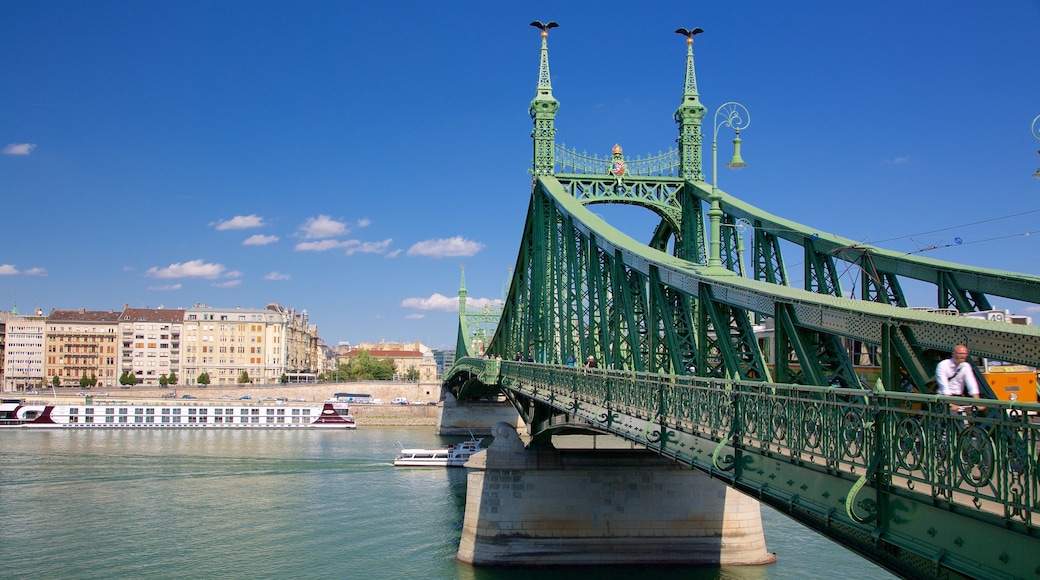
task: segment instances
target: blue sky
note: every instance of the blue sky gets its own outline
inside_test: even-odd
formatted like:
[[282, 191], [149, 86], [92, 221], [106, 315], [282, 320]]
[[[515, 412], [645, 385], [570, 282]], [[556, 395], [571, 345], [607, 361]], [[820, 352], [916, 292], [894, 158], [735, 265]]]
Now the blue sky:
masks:
[[[701, 26], [695, 46], [699, 93], [710, 113], [725, 101], [738, 100], [750, 109], [753, 124], [742, 135], [746, 169], [719, 175], [721, 188], [775, 214], [858, 240], [908, 252], [965, 264], [1040, 274], [1040, 232], [1040, 180], [1029, 178], [1039, 163], [1029, 125], [1040, 112], [1040, 2], [1016, 0], [1001, 2], [598, 2], [590, 6], [560, 2], [43, 2], [11, 0], [0, 4], [0, 193], [4, 209], [0, 237], [0, 309], [118, 309], [122, 307], [263, 307], [270, 302], [308, 311], [326, 341], [420, 340], [432, 347], [454, 346], [460, 265], [465, 264], [468, 295], [479, 300], [501, 299], [519, 244], [529, 193], [531, 146], [528, 106], [536, 90], [540, 38], [531, 20], [558, 21], [549, 38], [553, 93], [560, 102], [556, 141], [602, 156], [617, 142], [633, 157], [668, 150], [678, 134], [672, 116], [680, 101], [686, 48], [675, 28]], [[648, 214], [602, 209], [610, 221], [639, 239], [648, 240], [653, 222]]]

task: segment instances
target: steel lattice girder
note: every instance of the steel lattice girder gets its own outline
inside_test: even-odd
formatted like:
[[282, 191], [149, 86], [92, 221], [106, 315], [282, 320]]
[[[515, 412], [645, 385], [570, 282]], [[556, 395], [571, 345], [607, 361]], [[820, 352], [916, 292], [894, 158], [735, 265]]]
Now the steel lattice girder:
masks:
[[[699, 266], [656, 251], [617, 232], [560, 191], [551, 176], [537, 181], [509, 300], [498, 332], [505, 348], [495, 347], [507, 357], [515, 349], [533, 353], [538, 345], [540, 360], [563, 362], [579, 347], [582, 355], [593, 354], [601, 364], [621, 368], [665, 366], [661, 345], [671, 340], [664, 321], [670, 307], [674, 318], [678, 301], [660, 295], [682, 295], [691, 311], [691, 330], [684, 342], [696, 351], [696, 355], [681, 354], [682, 364], [705, 376], [766, 376], [755, 367], [756, 348], [738, 332], [730, 331], [731, 353], [709, 340], [708, 328], [729, 322], [731, 328], [738, 328], [737, 320], [750, 320], [750, 315], [774, 316], [778, 305], [787, 305], [799, 329], [826, 337], [849, 339], [876, 346], [905, 344], [903, 353], [883, 352], [878, 361], [903, 370], [885, 375], [901, 379], [887, 388], [906, 384], [923, 391], [930, 372], [921, 371], [932, 364], [930, 349], [947, 350], [959, 342], [967, 342], [972, 352], [987, 358], [1028, 365], [1040, 364], [1040, 333], [1034, 328], [920, 313], [865, 301], [824, 296], [731, 276], [705, 275]], [[826, 370], [812, 380], [854, 381], [846, 358], [824, 340], [805, 343], [807, 354], [823, 355]], [[885, 341], [888, 326], [898, 327], [899, 344]], [[771, 271], [782, 276], [782, 260], [773, 252]], [[702, 305], [700, 286], [711, 286], [711, 300]], [[762, 251], [755, 262], [761, 264], [770, 253]], [[709, 303], [719, 321], [710, 321]], [[567, 347], [565, 336], [573, 338], [575, 346]], [[656, 268], [656, 278], [651, 283], [650, 268]], [[670, 352], [673, 367], [680, 357]], [[759, 247], [771, 247], [765, 236]], [[784, 373], [778, 367], [776, 377], [783, 380]], [[734, 367], [725, 369], [724, 356]]]

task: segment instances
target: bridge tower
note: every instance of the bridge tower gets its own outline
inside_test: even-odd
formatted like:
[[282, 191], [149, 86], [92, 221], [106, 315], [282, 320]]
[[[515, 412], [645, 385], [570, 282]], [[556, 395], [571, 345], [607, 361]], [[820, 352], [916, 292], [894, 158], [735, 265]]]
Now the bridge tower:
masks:
[[542, 23], [537, 21], [530, 24], [541, 29], [541, 45], [538, 81], [535, 98], [531, 102], [529, 113], [534, 122], [534, 128], [532, 134], [534, 145], [534, 161], [533, 172], [534, 176], [543, 175], [552, 175], [554, 171], [554, 141], [556, 130], [554, 125], [555, 115], [559, 108], [559, 103], [554, 97], [552, 92], [548, 56], [547, 39], [549, 30], [558, 26], [555, 22]]

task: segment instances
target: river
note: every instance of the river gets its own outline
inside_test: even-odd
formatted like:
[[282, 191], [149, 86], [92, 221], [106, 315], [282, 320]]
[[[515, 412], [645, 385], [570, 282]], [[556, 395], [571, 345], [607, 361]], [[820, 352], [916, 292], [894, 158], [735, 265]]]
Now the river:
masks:
[[[207, 430], [0, 430], [0, 544], [4, 558], [0, 578], [273, 578], [316, 579], [333, 578], [510, 580], [531, 577], [531, 569], [475, 568], [455, 562], [464, 509], [466, 469], [398, 469], [390, 465], [399, 441], [411, 448], [447, 444], [431, 427], [360, 427], [356, 432], [301, 430], [269, 431]], [[762, 567], [624, 567], [539, 570], [539, 579], [594, 577], [598, 579], [628, 578], [713, 579], [831, 578], [837, 574], [864, 579], [893, 578], [891, 574], [768, 508], [762, 508], [768, 548], [779, 556], [776, 564]]]

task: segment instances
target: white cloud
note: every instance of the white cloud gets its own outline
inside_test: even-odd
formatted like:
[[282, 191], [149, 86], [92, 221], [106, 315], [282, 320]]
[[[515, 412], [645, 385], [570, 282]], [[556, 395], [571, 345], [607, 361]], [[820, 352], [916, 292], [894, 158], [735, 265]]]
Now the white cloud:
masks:
[[235, 270], [234, 271], [230, 271], [222, 275], [223, 278], [239, 278], [243, 275], [241, 271]]
[[347, 247], [351, 245], [350, 241], [342, 242], [330, 239], [312, 242], [300, 242], [295, 247], [295, 251], [326, 251], [343, 247]]
[[369, 226], [371, 222], [372, 221], [368, 218], [362, 218], [358, 220], [357, 221], [357, 225], [359, 228], [363, 228]]
[[291, 276], [288, 274], [284, 274], [274, 271], [264, 276], [264, 280], [281, 281], [286, 281], [291, 279]]
[[[458, 312], [458, 300], [457, 296], [448, 297], [435, 293], [428, 298], [407, 298], [401, 302], [401, 307], [410, 308], [427, 311]], [[499, 307], [504, 301], [500, 299], [476, 298], [471, 298], [467, 297], [467, 310], [477, 310], [482, 309], [486, 306]]]
[[254, 214], [246, 216], [236, 216], [228, 220], [223, 220], [215, 223], [215, 229], [219, 231], [228, 230], [232, 230], [247, 229], [265, 226], [263, 218]]
[[407, 251], [407, 255], [424, 256], [436, 258], [449, 257], [460, 257], [473, 256], [483, 248], [484, 244], [457, 236], [449, 239], [432, 239], [416, 243]]
[[420, 314], [416, 313], [414, 314], [409, 314], [405, 316], [405, 319], [410, 320], [420, 320], [425, 318], [425, 314]]
[[164, 278], [207, 278], [211, 279], [220, 277], [226, 267], [220, 264], [205, 263], [201, 260], [193, 260], [193, 261], [182, 263], [175, 263], [165, 268], [152, 267], [145, 272], [145, 277]]
[[0, 267], [0, 276], [9, 275], [41, 276], [47, 276], [47, 271], [45, 268], [37, 267], [22, 271], [19, 271], [15, 265], [7, 264], [2, 264]]
[[905, 155], [901, 156], [898, 156], [894, 158], [881, 161], [883, 165], [895, 165], [904, 164], [908, 163], [910, 159], [909, 155]]
[[402, 301], [401, 306], [407, 308], [428, 311], [457, 312], [458, 308], [458, 297], [447, 297], [435, 292], [434, 294], [427, 298], [407, 298]]
[[183, 286], [179, 283], [170, 285], [151, 286], [147, 287], [147, 291], [173, 291], [180, 290]]
[[389, 245], [393, 240], [389, 238], [380, 242], [362, 242], [355, 240], [348, 240], [349, 245], [344, 253], [349, 256], [355, 253], [384, 253]]
[[225, 282], [213, 283], [212, 286], [219, 288], [232, 288], [236, 287], [240, 285], [242, 281], [239, 279], [234, 280], [230, 280]]
[[385, 257], [388, 258], [395, 258], [403, 251], [400, 249], [396, 249], [392, 251], [387, 253]]
[[268, 236], [256, 234], [243, 241], [243, 245], [250, 246], [252, 245], [259, 246], [267, 245], [279, 241], [279, 237], [274, 235]]
[[3, 154], [8, 155], [28, 155], [36, 148], [36, 144], [26, 143], [22, 143], [20, 144], [8, 144], [3, 150]]
[[318, 239], [329, 238], [349, 233], [345, 223], [337, 221], [326, 215], [320, 215], [315, 218], [308, 218], [304, 224], [300, 226], [300, 235], [307, 239]]

